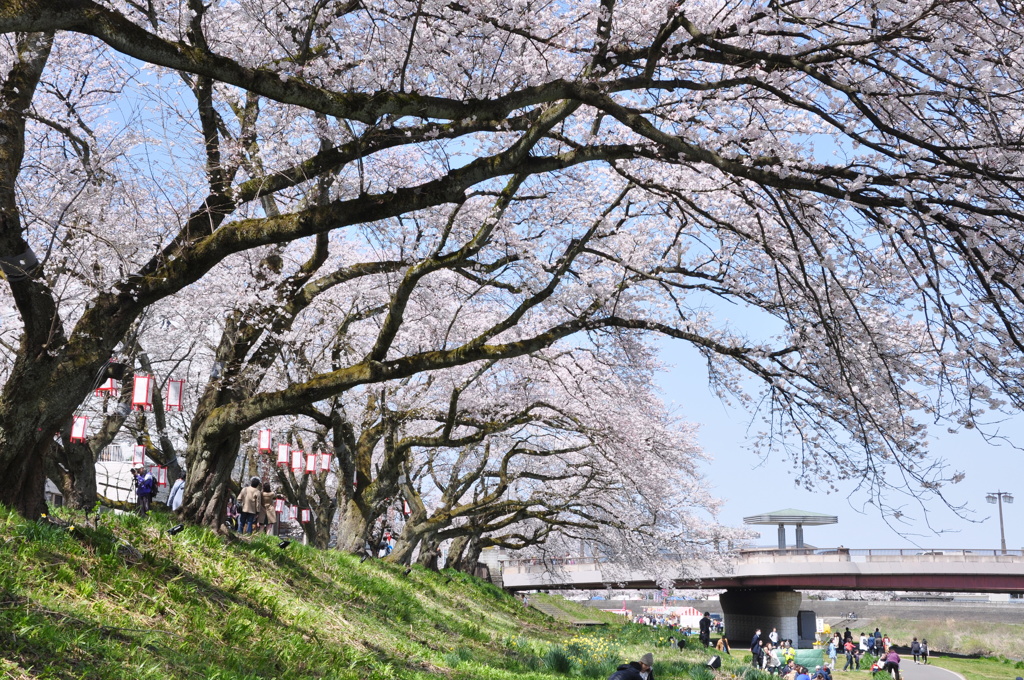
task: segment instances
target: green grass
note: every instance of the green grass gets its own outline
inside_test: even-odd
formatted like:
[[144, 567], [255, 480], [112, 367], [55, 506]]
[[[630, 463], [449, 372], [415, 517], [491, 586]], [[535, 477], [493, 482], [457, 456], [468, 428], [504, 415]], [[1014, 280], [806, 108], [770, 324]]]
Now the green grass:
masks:
[[[708, 652], [659, 648], [658, 632], [613, 618], [611, 625], [581, 631], [529, 608], [491, 584], [458, 572], [403, 568], [334, 551], [321, 551], [295, 543], [281, 551], [274, 536], [228, 541], [204, 529], [190, 527], [172, 537], [165, 532], [174, 522], [160, 513], [144, 520], [130, 515], [105, 515], [95, 529], [82, 516], [62, 515], [69, 528], [27, 521], [0, 507], [0, 677], [18, 680], [108, 678], [116, 680], [221, 679], [423, 680], [430, 678], [501, 680], [607, 677], [617, 664], [654, 650], [657, 677], [699, 680]], [[726, 660], [725, 667], [742, 673], [739, 661]], [[576, 612], [574, 603], [563, 603], [567, 611]], [[601, 614], [585, 610], [588, 619]]]

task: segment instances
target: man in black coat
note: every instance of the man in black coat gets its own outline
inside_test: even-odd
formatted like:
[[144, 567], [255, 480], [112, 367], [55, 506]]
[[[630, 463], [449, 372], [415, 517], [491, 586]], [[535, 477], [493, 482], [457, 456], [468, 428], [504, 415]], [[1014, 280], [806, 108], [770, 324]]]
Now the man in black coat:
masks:
[[649, 652], [642, 656], [640, 660], [621, 665], [617, 669], [607, 680], [653, 680], [653, 654]]
[[700, 619], [699, 624], [699, 637], [702, 644], [706, 647], [710, 646], [710, 638], [711, 624], [712, 624], [709, 612], [704, 612], [703, 618]]

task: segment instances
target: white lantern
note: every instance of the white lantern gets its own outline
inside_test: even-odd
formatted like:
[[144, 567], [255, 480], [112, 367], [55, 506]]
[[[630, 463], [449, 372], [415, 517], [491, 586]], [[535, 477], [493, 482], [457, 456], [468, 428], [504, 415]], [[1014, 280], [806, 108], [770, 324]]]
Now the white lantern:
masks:
[[134, 376], [133, 392], [131, 405], [133, 410], [141, 410], [145, 411], [152, 410], [152, 398], [153, 376], [143, 375]]
[[272, 449], [272, 431], [269, 429], [260, 429], [258, 436], [258, 451], [261, 453], [269, 453]]
[[173, 380], [168, 380], [167, 396], [165, 402], [165, 409], [168, 411], [182, 411], [183, 391], [184, 380]]
[[297, 473], [302, 470], [304, 463], [304, 451], [296, 449], [292, 451], [291, 467], [293, 472]]
[[133, 467], [139, 465], [145, 465], [145, 453], [146, 447], [143, 445], [134, 445], [133, 450], [133, 457], [132, 459]]
[[317, 454], [313, 452], [307, 453], [305, 471], [308, 475], [316, 472], [317, 462]]
[[330, 470], [331, 460], [331, 453], [327, 452], [322, 452], [320, 455], [320, 471], [325, 472]]
[[290, 456], [290, 446], [286, 443], [282, 443], [278, 445], [277, 467], [283, 467], [288, 465]]
[[87, 440], [87, 433], [86, 433], [88, 417], [86, 416], [73, 416], [73, 423], [69, 440], [72, 442], [85, 443]]

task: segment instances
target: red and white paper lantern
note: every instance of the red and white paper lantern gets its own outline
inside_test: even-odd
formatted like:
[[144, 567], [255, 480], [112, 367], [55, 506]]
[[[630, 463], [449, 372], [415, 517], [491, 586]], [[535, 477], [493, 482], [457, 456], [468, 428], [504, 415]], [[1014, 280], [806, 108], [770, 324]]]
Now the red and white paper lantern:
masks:
[[99, 397], [113, 395], [119, 388], [119, 386], [113, 378], [107, 378], [103, 384], [95, 390], [95, 395]]
[[331, 453], [327, 452], [322, 452], [320, 455], [320, 464], [319, 469], [322, 473], [330, 470], [331, 460]]
[[279, 467], [283, 467], [288, 465], [290, 457], [290, 446], [286, 443], [282, 443], [278, 445], [277, 466]]
[[158, 486], [166, 486], [168, 478], [168, 471], [167, 467], [163, 466], [156, 466], [157, 473], [156, 477]]
[[258, 435], [258, 451], [261, 453], [269, 453], [272, 449], [272, 431], [269, 429], [260, 429]]
[[70, 442], [85, 443], [87, 440], [87, 426], [88, 416], [74, 416], [70, 436], [69, 438]]
[[297, 473], [302, 470], [304, 463], [304, 451], [296, 449], [291, 451], [292, 458], [291, 463], [292, 472]]
[[279, 499], [275, 499], [275, 512], [280, 513], [284, 512], [285, 508], [285, 503], [284, 499], [277, 498]]
[[306, 461], [305, 472], [308, 474], [312, 474], [316, 472], [317, 462], [317, 454], [313, 452], [309, 452], [306, 457]]
[[146, 447], [143, 445], [133, 445], [133, 454], [132, 461], [133, 467], [139, 465], [145, 465], [145, 455]]
[[311, 512], [308, 508], [303, 508], [300, 512], [300, 523], [307, 523], [311, 521]]
[[288, 508], [288, 520], [293, 521], [297, 518], [298, 510], [298, 505], [289, 505]]
[[168, 411], [181, 411], [184, 391], [184, 380], [176, 380], [172, 379], [168, 380], [167, 395], [165, 402], [165, 409]]
[[134, 410], [141, 410], [145, 411], [152, 410], [152, 402], [153, 376], [145, 375], [139, 375], [134, 377], [134, 381], [131, 407]]

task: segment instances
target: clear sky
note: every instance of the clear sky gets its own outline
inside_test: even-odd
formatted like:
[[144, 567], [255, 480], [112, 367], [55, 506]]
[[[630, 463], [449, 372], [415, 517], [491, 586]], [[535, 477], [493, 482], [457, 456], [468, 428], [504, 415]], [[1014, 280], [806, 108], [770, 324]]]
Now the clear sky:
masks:
[[[1024, 549], [1024, 495], [1024, 485], [1020, 484], [1024, 453], [1007, 445], [995, 446], [987, 443], [975, 430], [953, 435], [937, 427], [933, 440], [934, 451], [949, 462], [951, 468], [965, 471], [966, 479], [945, 489], [952, 504], [966, 504], [965, 514], [975, 521], [959, 518], [939, 501], [928, 503], [924, 509], [907, 505], [906, 510], [914, 519], [900, 532], [888, 527], [875, 507], [867, 504], [867, 495], [856, 491], [853, 480], [839, 485], [840, 493], [813, 492], [794, 485], [795, 470], [790, 463], [779, 460], [762, 460], [750, 447], [747, 432], [752, 414], [725, 406], [707, 387], [706, 371], [699, 356], [680, 342], [664, 341], [661, 360], [674, 368], [659, 377], [664, 399], [681, 418], [700, 425], [699, 444], [713, 460], [704, 467], [704, 474], [715, 495], [724, 501], [718, 520], [727, 525], [742, 526], [743, 517], [788, 508], [833, 514], [839, 518], [836, 525], [805, 528], [805, 543], [821, 547], [874, 548], [1000, 548], [1000, 532], [997, 506], [986, 502], [986, 493], [1005, 490], [1014, 494], [1014, 504], [1003, 504], [1007, 549]], [[1001, 432], [1010, 436], [1018, 446], [1024, 443], [1024, 415], [1001, 425]], [[760, 546], [777, 546], [777, 527], [756, 526], [762, 537], [754, 543]], [[794, 544], [793, 528], [787, 528], [787, 544]], [[938, 534], [927, 526], [945, 532]]]

